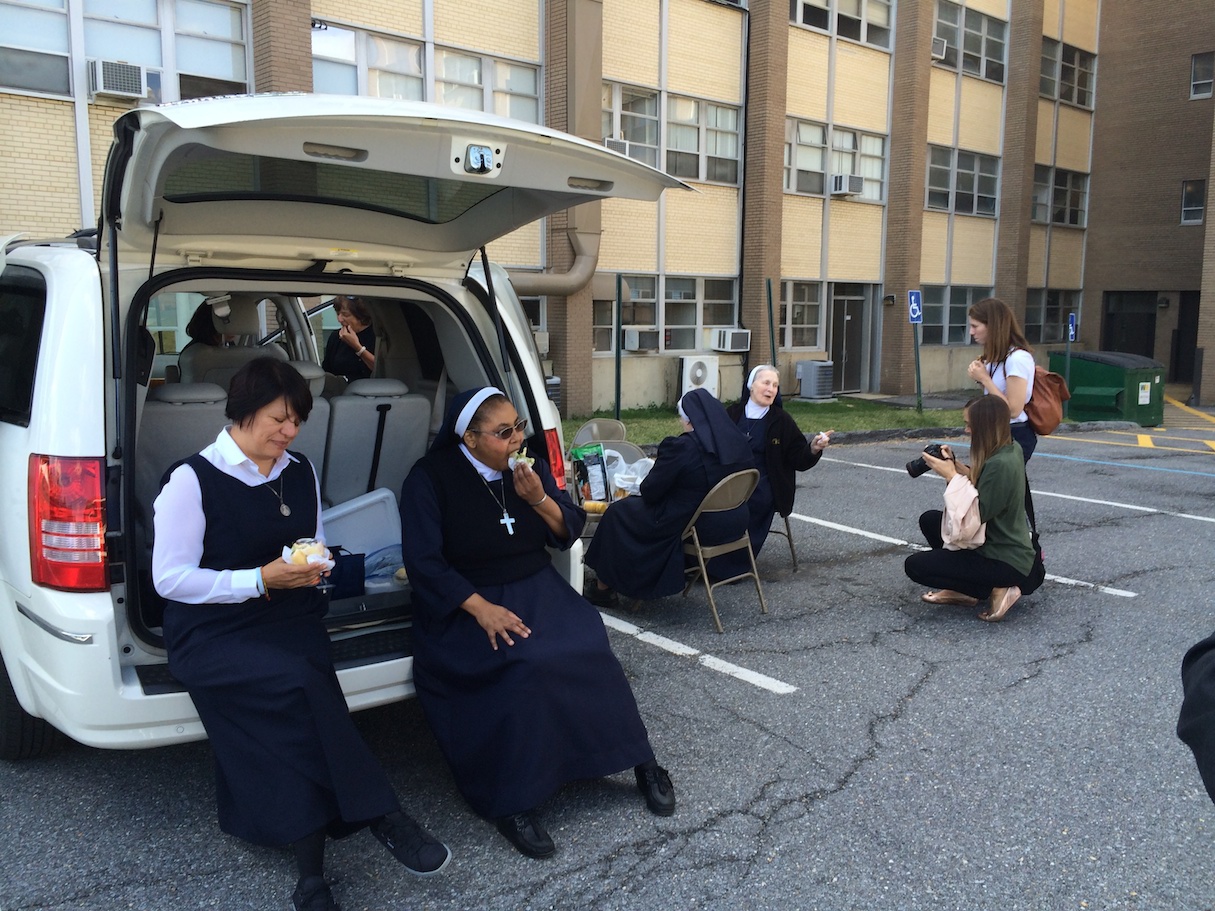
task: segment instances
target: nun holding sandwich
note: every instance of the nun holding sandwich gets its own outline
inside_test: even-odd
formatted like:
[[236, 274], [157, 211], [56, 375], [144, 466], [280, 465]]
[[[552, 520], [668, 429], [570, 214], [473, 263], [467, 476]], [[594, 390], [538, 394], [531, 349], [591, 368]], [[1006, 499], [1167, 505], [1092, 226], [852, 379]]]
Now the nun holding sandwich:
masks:
[[457, 396], [428, 454], [417, 462], [404, 483], [400, 499], [404, 562], [413, 590], [413, 674], [419, 702], [466, 801], [523, 854], [541, 859], [556, 849], [538, 817], [537, 807], [568, 781], [598, 778], [633, 768], [637, 785], [652, 813], [665, 816], [674, 812], [675, 798], [668, 774], [658, 765], [630, 686], [610, 646], [600, 614], [553, 568], [547, 548], [567, 549], [579, 538], [586, 516], [554, 482], [547, 462], [519, 457], [527, 436], [527, 423], [500, 389], [486, 386]]

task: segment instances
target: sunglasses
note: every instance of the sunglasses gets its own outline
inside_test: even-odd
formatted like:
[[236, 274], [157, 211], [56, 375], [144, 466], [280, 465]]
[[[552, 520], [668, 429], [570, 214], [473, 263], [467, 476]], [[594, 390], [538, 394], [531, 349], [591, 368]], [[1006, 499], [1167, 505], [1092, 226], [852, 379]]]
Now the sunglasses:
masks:
[[524, 418], [520, 418], [515, 424], [496, 430], [483, 430], [469, 429], [474, 433], [485, 434], [494, 436], [501, 440], [506, 441], [510, 439], [516, 432], [525, 433], [528, 425], [528, 420]]

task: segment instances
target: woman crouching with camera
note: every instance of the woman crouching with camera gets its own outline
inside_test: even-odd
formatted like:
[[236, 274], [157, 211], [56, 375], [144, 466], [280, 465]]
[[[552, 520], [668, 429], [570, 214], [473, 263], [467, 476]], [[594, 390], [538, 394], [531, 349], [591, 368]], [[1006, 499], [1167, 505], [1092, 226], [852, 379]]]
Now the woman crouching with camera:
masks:
[[997, 396], [986, 396], [969, 404], [964, 414], [971, 441], [971, 465], [958, 462], [948, 446], [940, 446], [941, 458], [927, 451], [921, 456], [931, 470], [946, 480], [945, 510], [929, 510], [920, 516], [920, 526], [931, 549], [907, 557], [904, 570], [912, 580], [937, 590], [924, 593], [921, 600], [935, 604], [976, 605], [980, 600], [989, 599], [989, 607], [977, 616], [992, 623], [1001, 620], [1025, 590], [1034, 587], [1028, 578], [1036, 561], [1026, 514], [1026, 478], [1023, 458], [1009, 431], [1009, 405]]

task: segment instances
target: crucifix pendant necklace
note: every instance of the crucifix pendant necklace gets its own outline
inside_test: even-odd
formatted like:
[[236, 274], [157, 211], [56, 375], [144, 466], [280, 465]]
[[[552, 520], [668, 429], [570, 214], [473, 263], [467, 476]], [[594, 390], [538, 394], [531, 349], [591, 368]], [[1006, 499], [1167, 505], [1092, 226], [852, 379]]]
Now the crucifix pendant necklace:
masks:
[[501, 499], [494, 492], [488, 481], [484, 477], [479, 475], [487, 490], [491, 495], [496, 503], [502, 507], [502, 517], [499, 521], [499, 525], [504, 525], [509, 535], [513, 536], [514, 532], [514, 524], [517, 520], [509, 515], [505, 503], [505, 484], [503, 480], [503, 495]]
[[281, 473], [279, 479], [279, 489], [275, 490], [268, 480], [264, 486], [275, 495], [279, 502], [279, 511], [283, 517], [289, 517], [291, 514], [291, 509], [284, 501], [283, 493], [284, 483]]

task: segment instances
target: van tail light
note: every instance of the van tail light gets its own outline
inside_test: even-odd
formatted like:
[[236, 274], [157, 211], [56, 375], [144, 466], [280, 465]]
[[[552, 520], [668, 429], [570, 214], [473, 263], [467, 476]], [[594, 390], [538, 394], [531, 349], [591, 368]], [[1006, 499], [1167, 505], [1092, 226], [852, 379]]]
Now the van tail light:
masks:
[[544, 433], [550, 468], [558, 488], [564, 490], [566, 489], [566, 472], [564, 456], [558, 432], [556, 429], [546, 429]]
[[29, 461], [28, 506], [32, 580], [37, 584], [65, 591], [102, 591], [108, 589], [105, 536], [104, 460], [95, 458], [71, 458], [32, 454]]

